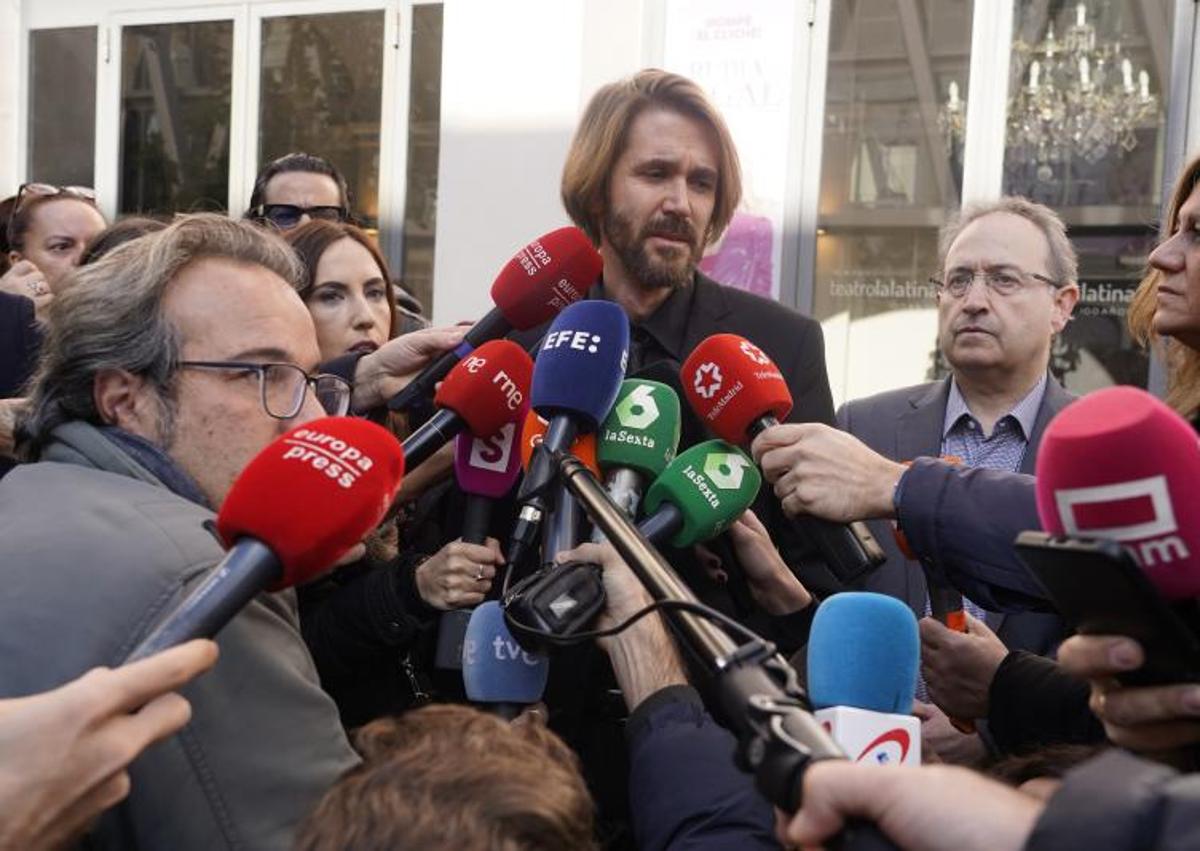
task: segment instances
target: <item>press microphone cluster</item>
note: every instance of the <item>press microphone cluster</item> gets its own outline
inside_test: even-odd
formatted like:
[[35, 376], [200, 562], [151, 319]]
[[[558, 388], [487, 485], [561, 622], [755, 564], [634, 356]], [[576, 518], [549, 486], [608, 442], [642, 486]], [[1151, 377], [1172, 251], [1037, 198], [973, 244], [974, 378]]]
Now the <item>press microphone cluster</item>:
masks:
[[[762, 431], [777, 424], [790, 413], [793, 403], [791, 393], [778, 367], [759, 347], [742, 337], [731, 334], [715, 334], [703, 340], [686, 359], [682, 367], [683, 389], [692, 408], [712, 432], [733, 444], [746, 444]], [[835, 577], [843, 582], [850, 582], [883, 563], [887, 557], [864, 523], [837, 524], [809, 515], [800, 515], [793, 519], [802, 536], [814, 547]]]
[[328, 417], [296, 427], [268, 445], [239, 473], [217, 515], [217, 532], [229, 551], [199, 585], [165, 616], [125, 659], [128, 663], [194, 638], [212, 637], [261, 591], [276, 591], [314, 580], [381, 523], [400, 485], [406, 464], [401, 446], [387, 429], [357, 418]]
[[448, 374], [455, 364], [466, 358], [483, 343], [503, 337], [511, 331], [534, 328], [549, 320], [568, 305], [582, 298], [601, 274], [602, 260], [584, 233], [575, 227], [564, 227], [549, 233], [525, 246], [503, 268], [492, 284], [491, 297], [496, 306], [471, 327], [459, 346], [441, 356], [419, 373], [417, 377], [388, 403], [391, 410], [407, 410], [432, 394], [436, 384]]

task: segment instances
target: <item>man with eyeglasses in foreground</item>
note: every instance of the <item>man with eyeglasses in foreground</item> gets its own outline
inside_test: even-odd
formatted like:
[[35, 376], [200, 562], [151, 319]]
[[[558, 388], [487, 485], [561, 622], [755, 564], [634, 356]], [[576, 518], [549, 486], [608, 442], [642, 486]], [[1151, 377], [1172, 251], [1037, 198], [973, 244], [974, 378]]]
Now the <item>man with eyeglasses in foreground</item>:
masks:
[[[920, 457], [949, 459], [968, 468], [1033, 473], [1038, 445], [1048, 421], [1074, 399], [1048, 372], [1052, 340], [1064, 328], [1079, 297], [1076, 254], [1056, 213], [1018, 196], [992, 202], [969, 206], [943, 228], [939, 242], [941, 272], [934, 279], [938, 311], [938, 345], [951, 371], [947, 378], [848, 402], [838, 412], [839, 426], [867, 446], [849, 448], [849, 438], [810, 426], [787, 426], [763, 436], [755, 447], [777, 473], [819, 454], [826, 462], [824, 490], [850, 492], [870, 480], [881, 499], [892, 503], [907, 484], [899, 465]], [[889, 555], [887, 562], [864, 580], [864, 588], [905, 599], [921, 620], [923, 682], [918, 687], [920, 706], [926, 737], [945, 761], [973, 763], [984, 755], [984, 741], [970, 733], [971, 722], [988, 717], [989, 687], [998, 668], [1013, 649], [1048, 654], [1064, 636], [1061, 620], [1049, 613], [1000, 614], [985, 609], [995, 602], [986, 592], [965, 600], [940, 577], [929, 578], [922, 564], [900, 550], [902, 544], [887, 521], [875, 520], [871, 528]], [[803, 466], [783, 476], [775, 488], [786, 501], [802, 472], [810, 487], [816, 486], [814, 471]], [[966, 632], [950, 630], [942, 620], [958, 618]], [[965, 735], [953, 730], [946, 714], [955, 717]], [[958, 603], [963, 615], [943, 614]]]
[[[171, 601], [178, 599], [224, 555], [211, 523], [239, 472], [261, 449], [288, 429], [329, 413], [344, 413], [352, 399], [348, 383], [317, 371], [319, 351], [310, 314], [294, 290], [302, 277], [295, 257], [283, 240], [249, 223], [197, 214], [118, 248], [95, 264], [78, 269], [76, 283], [51, 305], [43, 353], [21, 434], [32, 459], [0, 482], [0, 567], [6, 585], [0, 608], [0, 698], [47, 691], [93, 667], [119, 663]], [[331, 699], [322, 691], [298, 626], [294, 591], [260, 595], [217, 636], [223, 659], [214, 671], [181, 691], [193, 708], [192, 722], [181, 734], [148, 751], [131, 766], [129, 799], [102, 817], [93, 831], [98, 847], [136, 849], [290, 848], [295, 826], [339, 774], [356, 763]], [[424, 331], [390, 351], [375, 352], [354, 395], [367, 408], [386, 390], [379, 359], [393, 372], [414, 371], [456, 335]]]

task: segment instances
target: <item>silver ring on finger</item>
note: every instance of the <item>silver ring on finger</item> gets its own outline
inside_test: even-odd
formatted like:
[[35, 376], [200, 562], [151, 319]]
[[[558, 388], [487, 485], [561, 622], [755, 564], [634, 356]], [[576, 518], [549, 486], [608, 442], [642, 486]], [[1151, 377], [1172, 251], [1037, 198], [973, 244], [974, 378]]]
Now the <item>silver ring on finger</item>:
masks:
[[483, 565], [477, 565], [477, 569], [475, 577], [475, 581], [482, 581], [484, 578], [484, 570]]

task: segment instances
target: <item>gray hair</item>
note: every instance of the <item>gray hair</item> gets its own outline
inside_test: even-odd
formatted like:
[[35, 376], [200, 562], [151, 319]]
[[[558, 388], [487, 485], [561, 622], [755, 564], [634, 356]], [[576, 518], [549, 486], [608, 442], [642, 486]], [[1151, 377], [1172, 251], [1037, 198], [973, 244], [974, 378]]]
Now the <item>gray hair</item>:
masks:
[[304, 277], [300, 262], [283, 239], [249, 222], [233, 220], [215, 213], [183, 216], [167, 227], [119, 246], [93, 264], [73, 270], [50, 305], [46, 331], [38, 367], [29, 384], [29, 403], [17, 435], [25, 456], [36, 455], [56, 426], [75, 419], [101, 424], [93, 393], [95, 377], [104, 370], [122, 370], [145, 379], [159, 392], [165, 432], [169, 434], [175, 408], [173, 385], [182, 345], [177, 328], [163, 315], [162, 305], [167, 286], [189, 265], [204, 258], [222, 259], [265, 267], [298, 289]]
[[1078, 269], [1078, 258], [1075, 249], [1066, 233], [1066, 228], [1060, 217], [1050, 208], [1020, 196], [1005, 196], [995, 201], [977, 202], [967, 205], [941, 229], [939, 236], [939, 264], [943, 271], [947, 255], [952, 244], [966, 227], [974, 221], [984, 216], [995, 213], [1008, 213], [1025, 219], [1036, 225], [1046, 238], [1049, 248], [1050, 274], [1058, 284], [1077, 283]]

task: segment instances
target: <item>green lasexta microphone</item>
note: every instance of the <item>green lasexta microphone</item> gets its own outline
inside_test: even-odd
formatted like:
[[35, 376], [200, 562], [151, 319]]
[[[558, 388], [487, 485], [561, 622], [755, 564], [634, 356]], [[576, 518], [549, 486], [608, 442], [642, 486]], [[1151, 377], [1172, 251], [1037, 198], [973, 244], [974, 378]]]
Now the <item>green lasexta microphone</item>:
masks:
[[681, 548], [716, 537], [733, 523], [754, 501], [761, 483], [761, 475], [751, 459], [740, 449], [722, 440], [711, 440], [694, 446], [677, 456], [650, 486], [645, 497], [646, 518], [639, 524], [639, 530], [655, 543], [669, 542], [673, 546]]
[[[604, 474], [608, 496], [631, 518], [635, 518], [645, 483], [658, 477], [675, 456], [680, 436], [681, 404], [675, 390], [660, 382], [634, 378], [625, 380], [621, 385], [616, 402], [598, 431], [597, 460]], [[593, 539], [600, 542], [604, 537], [598, 532]]]

